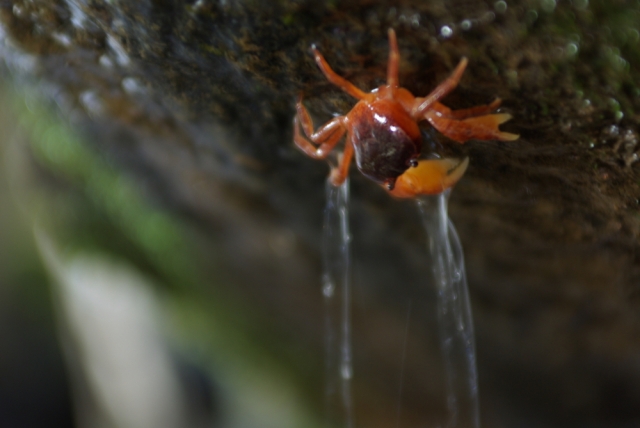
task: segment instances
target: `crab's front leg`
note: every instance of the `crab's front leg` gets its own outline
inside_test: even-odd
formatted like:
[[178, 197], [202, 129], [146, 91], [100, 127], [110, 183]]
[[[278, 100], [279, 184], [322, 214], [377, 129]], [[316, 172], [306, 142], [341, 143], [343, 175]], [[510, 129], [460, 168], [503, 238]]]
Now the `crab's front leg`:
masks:
[[[331, 151], [340, 140], [346, 131], [344, 124], [344, 116], [335, 117], [327, 123], [319, 128], [315, 133], [313, 130], [313, 123], [300, 97], [296, 105], [297, 114], [294, 119], [294, 141], [297, 147], [299, 148], [309, 156], [316, 159], [324, 159]], [[304, 132], [306, 137], [301, 134], [300, 127]], [[319, 144], [317, 147], [312, 143]]]
[[335, 186], [340, 186], [346, 180], [351, 162], [353, 156], [354, 150], [353, 144], [347, 139], [344, 150], [342, 154], [339, 158], [339, 163], [336, 168], [332, 168], [330, 178], [331, 183]]
[[[311, 118], [303, 104], [300, 98], [296, 105], [297, 113], [294, 119], [294, 141], [297, 147], [299, 148], [309, 156], [316, 159], [325, 159], [332, 150], [342, 138], [346, 132], [345, 117], [341, 116], [334, 118], [314, 132]], [[339, 165], [331, 170], [330, 180], [333, 185], [338, 186], [342, 184], [346, 179], [353, 154], [354, 149], [350, 140], [348, 140], [345, 145], [344, 151], [339, 159]], [[301, 127], [305, 135], [302, 135], [300, 131]], [[319, 144], [319, 147], [313, 144]]]
[[493, 103], [485, 106], [480, 106], [462, 110], [451, 110], [440, 103], [436, 103], [425, 113], [424, 118], [435, 128], [442, 134], [459, 143], [463, 143], [471, 139], [482, 140], [495, 140], [510, 141], [518, 139], [519, 135], [501, 131], [499, 125], [511, 119], [511, 114], [503, 113], [486, 114], [494, 106], [498, 106], [499, 102], [494, 101]]
[[465, 109], [453, 110], [438, 102], [433, 104], [432, 109], [436, 111], [439, 114], [450, 119], [462, 120], [468, 118], [481, 116], [490, 114], [496, 111], [500, 106], [502, 102], [501, 98], [496, 98], [492, 103], [473, 107]]
[[399, 176], [396, 181], [394, 189], [388, 192], [393, 196], [400, 198], [412, 198], [421, 195], [427, 195], [438, 194], [451, 187], [459, 181], [468, 167], [469, 159], [459, 160], [446, 158], [444, 159], [420, 160], [417, 166], [409, 169]]

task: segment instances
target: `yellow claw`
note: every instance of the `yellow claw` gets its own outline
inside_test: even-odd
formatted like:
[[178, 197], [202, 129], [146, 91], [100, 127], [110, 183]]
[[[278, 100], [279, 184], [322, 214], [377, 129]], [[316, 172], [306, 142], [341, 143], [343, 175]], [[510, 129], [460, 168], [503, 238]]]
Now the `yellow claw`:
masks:
[[495, 114], [491, 114], [477, 117], [473, 117], [462, 120], [462, 123], [475, 126], [473, 127], [480, 129], [485, 128], [489, 130], [487, 135], [496, 139], [504, 141], [512, 141], [518, 139], [520, 135], [501, 131], [499, 129], [499, 125], [508, 121], [512, 118], [512, 115], [507, 113], [499, 113]]
[[418, 166], [410, 168], [403, 173], [396, 181], [394, 189], [388, 192], [393, 196], [400, 198], [411, 198], [418, 195], [429, 194], [438, 194], [451, 187], [457, 183], [464, 174], [469, 164], [469, 159], [468, 157], [463, 160], [446, 158], [438, 160], [423, 160], [419, 161]]

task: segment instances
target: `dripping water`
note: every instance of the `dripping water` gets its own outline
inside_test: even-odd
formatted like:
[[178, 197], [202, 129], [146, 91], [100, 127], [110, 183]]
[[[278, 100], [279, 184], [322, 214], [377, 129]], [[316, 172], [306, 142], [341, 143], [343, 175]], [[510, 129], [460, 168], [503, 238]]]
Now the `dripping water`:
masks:
[[[446, 401], [449, 419], [445, 425], [449, 428], [479, 428], [479, 414], [478, 391], [473, 326], [462, 249], [456, 230], [448, 217], [447, 206], [450, 190], [440, 195], [418, 198], [418, 206], [427, 235], [429, 260], [433, 282], [436, 288], [438, 328], [446, 381]], [[323, 279], [322, 290], [325, 306], [325, 404], [326, 427], [355, 428], [351, 382], [353, 373], [352, 362], [350, 304], [351, 297], [350, 272], [350, 234], [348, 224], [349, 180], [337, 188], [327, 181], [323, 229]], [[401, 405], [396, 418], [399, 426]], [[410, 305], [407, 316], [407, 324], [412, 310]], [[401, 370], [404, 369], [404, 349]], [[399, 392], [402, 396], [402, 380]]]
[[351, 391], [352, 363], [350, 305], [351, 295], [350, 272], [350, 237], [348, 223], [349, 182], [348, 178], [340, 187], [333, 186], [328, 179], [326, 186], [326, 207], [324, 212], [323, 235], [323, 277], [322, 292], [325, 304], [325, 405], [326, 425], [333, 427], [354, 428], [354, 420]]
[[462, 249], [458, 236], [453, 224], [448, 218], [447, 207], [450, 190], [446, 190], [443, 194], [419, 198], [417, 203], [427, 235], [428, 249], [432, 275], [437, 293], [437, 313], [440, 344], [445, 368], [446, 390], [446, 401], [449, 419], [447, 428], [479, 428], [479, 413], [478, 390], [473, 324]]

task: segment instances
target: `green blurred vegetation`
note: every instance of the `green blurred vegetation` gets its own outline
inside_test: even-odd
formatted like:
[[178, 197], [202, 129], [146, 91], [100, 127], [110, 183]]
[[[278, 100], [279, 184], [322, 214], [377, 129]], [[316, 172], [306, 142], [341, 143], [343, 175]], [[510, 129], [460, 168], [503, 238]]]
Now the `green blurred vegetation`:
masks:
[[[39, 102], [24, 103], [25, 99], [37, 99], [37, 95], [32, 93], [22, 94], [14, 92], [9, 95], [18, 118], [18, 127], [27, 132], [32, 153], [39, 164], [72, 194], [54, 202], [56, 211], [63, 215], [39, 216], [38, 220], [55, 222], [54, 231], [59, 236], [64, 236], [67, 243], [83, 250], [90, 248], [115, 251], [118, 256], [124, 254], [155, 270], [164, 282], [176, 285], [192, 284], [196, 281], [194, 255], [175, 221], [160, 209], [149, 204], [130, 180], [85, 146], [79, 137], [61, 120], [53, 115]], [[42, 212], [51, 212], [51, 207], [45, 205]]]
[[172, 348], [202, 367], [222, 386], [228, 402], [238, 411], [259, 414], [266, 408], [278, 418], [285, 414], [292, 415], [297, 424], [312, 427], [316, 424], [308, 414], [292, 375], [276, 355], [277, 341], [262, 334], [261, 323], [256, 321], [254, 312], [244, 308], [240, 297], [227, 292], [234, 287], [218, 287], [225, 276], [217, 270], [216, 263], [189, 226], [147, 199], [131, 178], [111, 164], [106, 157], [85, 141], [57, 112], [56, 108], [31, 89], [16, 89], [0, 85], [0, 97], [9, 108], [1, 115], [9, 134], [0, 146], [6, 164], [10, 164], [0, 181], [0, 196], [4, 202], [0, 208], [0, 280], [8, 286], [0, 288], [0, 292], [10, 290], [19, 294], [24, 308], [39, 317], [38, 324], [49, 337], [55, 338], [53, 306], [49, 277], [42, 264], [30, 230], [34, 225], [46, 231], [68, 260], [80, 254], [92, 254], [133, 266], [154, 284], [161, 303], [163, 328]]

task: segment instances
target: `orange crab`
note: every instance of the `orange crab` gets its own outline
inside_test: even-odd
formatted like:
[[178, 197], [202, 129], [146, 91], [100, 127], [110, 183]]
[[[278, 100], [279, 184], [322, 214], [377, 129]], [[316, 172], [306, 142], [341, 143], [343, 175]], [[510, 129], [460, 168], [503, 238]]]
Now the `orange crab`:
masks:
[[[393, 196], [408, 198], [423, 194], [437, 194], [454, 185], [463, 175], [468, 165], [468, 158], [463, 160], [445, 159], [418, 160], [421, 154], [422, 144], [421, 134], [417, 122], [426, 120], [441, 133], [460, 144], [470, 139], [487, 140], [516, 140], [518, 135], [500, 131], [498, 126], [510, 119], [511, 115], [504, 113], [490, 114], [499, 107], [501, 100], [497, 99], [490, 104], [459, 110], [452, 110], [438, 102], [456, 87], [467, 65], [467, 59], [463, 58], [450, 76], [425, 97], [415, 97], [406, 89], [399, 86], [398, 79], [399, 55], [395, 31], [389, 28], [389, 58], [386, 84], [366, 93], [334, 72], [317, 49], [312, 45], [312, 51], [318, 66], [328, 80], [359, 101], [348, 114], [334, 118], [314, 132], [313, 123], [300, 97], [296, 105], [297, 113], [294, 120], [294, 140], [296, 145], [309, 156], [318, 159], [325, 159], [346, 133], [347, 137], [339, 165], [331, 170], [331, 182], [337, 186], [344, 183], [354, 151], [358, 169], [366, 176], [385, 187]], [[300, 133], [301, 128], [307, 138]]]

